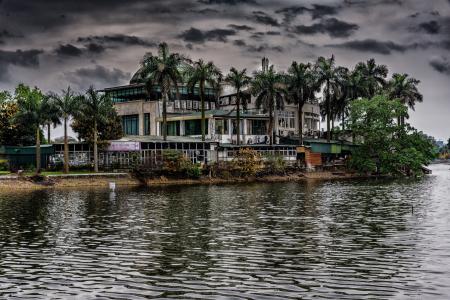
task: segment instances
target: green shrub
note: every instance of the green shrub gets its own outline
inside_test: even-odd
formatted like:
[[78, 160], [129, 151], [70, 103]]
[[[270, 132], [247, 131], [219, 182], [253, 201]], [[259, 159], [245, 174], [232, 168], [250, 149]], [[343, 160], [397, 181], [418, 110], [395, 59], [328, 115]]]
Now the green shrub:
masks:
[[252, 149], [248, 148], [240, 148], [233, 159], [231, 166], [233, 170], [236, 175], [242, 177], [251, 176], [255, 176], [262, 168], [262, 159], [260, 154], [256, 151]]
[[9, 164], [7, 160], [5, 159], [0, 159], [0, 171], [8, 171], [9, 169]]
[[180, 177], [195, 178], [199, 178], [202, 174], [202, 169], [199, 164], [195, 164], [189, 159], [180, 151], [174, 150], [164, 150], [163, 153], [163, 166], [162, 170], [165, 174]]
[[265, 161], [265, 166], [266, 170], [270, 173], [275, 174], [285, 173], [286, 169], [286, 163], [284, 160], [282, 155], [277, 154], [273, 155], [274, 154], [269, 154], [265, 156], [266, 160]]

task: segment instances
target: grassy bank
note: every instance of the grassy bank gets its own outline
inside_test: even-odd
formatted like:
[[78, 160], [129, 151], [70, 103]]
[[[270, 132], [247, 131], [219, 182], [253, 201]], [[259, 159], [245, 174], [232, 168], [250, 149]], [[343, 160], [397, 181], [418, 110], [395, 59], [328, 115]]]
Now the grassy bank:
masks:
[[120, 173], [116, 174], [112, 173], [85, 173], [77, 174], [71, 173], [70, 175], [56, 174], [50, 171], [49, 175], [43, 176], [43, 180], [39, 181], [34, 181], [32, 176], [24, 176], [14, 179], [0, 180], [0, 191], [4, 191], [28, 189], [43, 189], [66, 188], [89, 188], [93, 187], [108, 188], [110, 182], [114, 182], [117, 187], [126, 186], [150, 186], [183, 185], [214, 184], [249, 183], [254, 182], [281, 182], [313, 180], [335, 180], [365, 178], [368, 177], [351, 173], [319, 172], [299, 172], [282, 175], [273, 175], [223, 178], [203, 176], [199, 178], [195, 179], [170, 178], [163, 176], [139, 180], [130, 174], [124, 173]]

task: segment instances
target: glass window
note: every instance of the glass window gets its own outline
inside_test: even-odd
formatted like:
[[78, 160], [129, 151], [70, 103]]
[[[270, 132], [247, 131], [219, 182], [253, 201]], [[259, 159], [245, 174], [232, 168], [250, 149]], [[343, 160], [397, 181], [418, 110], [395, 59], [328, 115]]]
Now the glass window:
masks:
[[278, 123], [279, 127], [286, 128], [295, 128], [295, 116], [294, 112], [290, 111], [280, 111], [278, 114]]
[[[186, 136], [193, 135], [201, 135], [201, 120], [186, 120], [185, 123], [185, 134]], [[205, 134], [208, 134], [208, 119], [206, 119], [205, 122]]]
[[250, 120], [251, 124], [251, 133], [249, 134], [256, 135], [263, 135], [267, 134], [266, 123], [266, 121], [264, 120]]
[[227, 134], [229, 133], [228, 128], [228, 120], [226, 119], [216, 119], [215, 122], [215, 133], [218, 134]]
[[139, 115], [124, 115], [126, 116], [122, 116], [122, 125], [123, 133], [126, 135], [139, 135]]
[[150, 121], [151, 123], [150, 118], [150, 113], [145, 113], [144, 116], [144, 135], [150, 135], [150, 130], [151, 126]]

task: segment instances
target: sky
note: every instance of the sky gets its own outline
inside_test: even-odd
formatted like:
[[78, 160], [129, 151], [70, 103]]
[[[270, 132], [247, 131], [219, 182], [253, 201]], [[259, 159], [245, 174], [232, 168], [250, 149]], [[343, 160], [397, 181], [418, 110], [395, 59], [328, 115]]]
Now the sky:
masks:
[[[0, 0], [0, 90], [12, 90], [19, 83], [37, 86], [44, 91], [58, 91], [69, 86], [78, 91], [85, 91], [91, 84], [99, 89], [128, 83], [146, 52], [155, 52], [158, 43], [165, 41], [173, 52], [180, 52], [194, 59], [213, 60], [226, 74], [231, 67], [247, 68], [250, 73], [260, 67], [262, 57], [266, 56], [279, 72], [286, 70], [293, 60], [300, 62], [314, 62], [318, 57], [335, 55], [337, 64], [351, 68], [358, 62], [374, 58], [378, 64], [386, 64], [389, 69], [389, 77], [394, 73], [406, 73], [420, 81], [419, 90], [424, 96], [424, 102], [416, 105], [415, 112], [410, 112], [410, 121], [413, 126], [439, 139], [449, 139], [450, 132], [450, 0], [332, 0], [328, 1], [260, 0], [56, 0]], [[58, 128], [53, 135], [61, 136], [61, 132]]]

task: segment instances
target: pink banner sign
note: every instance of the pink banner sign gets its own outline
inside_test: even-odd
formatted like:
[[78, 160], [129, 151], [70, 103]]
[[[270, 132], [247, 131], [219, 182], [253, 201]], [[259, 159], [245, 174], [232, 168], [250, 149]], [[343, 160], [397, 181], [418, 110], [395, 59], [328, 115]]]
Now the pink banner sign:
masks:
[[129, 151], [137, 151], [141, 150], [140, 146], [140, 142], [110, 142], [112, 143], [108, 146], [107, 151], [115, 152], [119, 152], [124, 151], [124, 152]]

